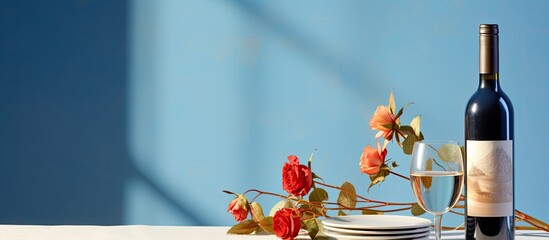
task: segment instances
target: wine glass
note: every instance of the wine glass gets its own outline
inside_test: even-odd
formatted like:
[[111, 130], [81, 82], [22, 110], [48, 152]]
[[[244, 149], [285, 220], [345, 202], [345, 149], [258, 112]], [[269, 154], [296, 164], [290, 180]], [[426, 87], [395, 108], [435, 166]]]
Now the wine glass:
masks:
[[463, 169], [463, 155], [460, 147], [456, 142], [450, 141], [419, 141], [414, 143], [410, 171], [412, 189], [418, 203], [424, 210], [434, 215], [434, 227], [436, 240], [441, 239], [441, 229], [442, 215], [447, 212], [458, 202], [462, 189], [464, 172]]

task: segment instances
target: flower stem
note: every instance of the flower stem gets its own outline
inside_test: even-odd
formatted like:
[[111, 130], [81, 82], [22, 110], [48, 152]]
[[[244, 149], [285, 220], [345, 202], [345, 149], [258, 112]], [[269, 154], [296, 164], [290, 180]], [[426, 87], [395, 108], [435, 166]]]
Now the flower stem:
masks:
[[407, 180], [410, 181], [410, 178], [402, 175], [391, 170], [389, 170], [390, 173], [402, 178]]
[[386, 206], [397, 205], [405, 205], [410, 206], [414, 204], [415, 203], [396, 203], [388, 202], [373, 200], [366, 198], [355, 193], [348, 192], [344, 190], [340, 187], [327, 184], [322, 182], [316, 181], [314, 181], [314, 183], [320, 185], [331, 188], [336, 189], [351, 195], [355, 195], [356, 197], [365, 201], [365, 202], [372, 203], [377, 203], [382, 204]]
[[524, 213], [518, 210], [515, 210], [516, 218], [517, 218], [527, 223], [540, 230], [545, 230], [543, 231], [549, 232], [549, 224], [546, 223], [542, 221]]
[[286, 196], [279, 194], [269, 192], [265, 192], [260, 190], [254, 189], [250, 189], [246, 191], [241, 195], [245, 195], [247, 193], [251, 192], [255, 192], [259, 193], [249, 202], [252, 202], [257, 198], [262, 195], [269, 195], [279, 197], [284, 199], [288, 199], [288, 196]]

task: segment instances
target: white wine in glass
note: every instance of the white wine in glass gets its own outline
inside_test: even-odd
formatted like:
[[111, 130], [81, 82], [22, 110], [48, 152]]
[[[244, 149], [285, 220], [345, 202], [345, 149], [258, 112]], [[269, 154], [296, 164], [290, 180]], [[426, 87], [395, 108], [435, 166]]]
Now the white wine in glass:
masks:
[[458, 201], [462, 191], [463, 181], [463, 158], [460, 146], [457, 143], [449, 141], [419, 141], [414, 144], [410, 172], [412, 189], [418, 203], [425, 211], [434, 214], [435, 232], [435, 237], [437, 240], [441, 239], [441, 229], [442, 215], [450, 210]]

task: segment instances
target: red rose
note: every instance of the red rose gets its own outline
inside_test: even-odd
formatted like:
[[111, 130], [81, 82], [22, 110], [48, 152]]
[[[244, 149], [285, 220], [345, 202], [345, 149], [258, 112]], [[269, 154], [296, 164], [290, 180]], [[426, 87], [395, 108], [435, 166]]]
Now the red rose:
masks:
[[240, 195], [239, 194], [236, 198], [231, 201], [228, 208], [228, 212], [232, 214], [235, 219], [235, 220], [240, 222], [247, 218], [248, 212], [248, 204], [247, 200], [244, 196]]
[[360, 158], [360, 171], [369, 175], [376, 175], [379, 171], [385, 160], [387, 153], [387, 149], [382, 150], [380, 145], [381, 144], [377, 143], [378, 149], [376, 149], [370, 146], [365, 147]]
[[307, 166], [299, 164], [299, 160], [296, 156], [292, 155], [288, 157], [289, 163], [285, 163], [282, 170], [282, 181], [283, 189], [289, 193], [295, 196], [302, 196], [307, 195], [311, 188], [312, 184], [312, 172]]
[[385, 106], [378, 106], [369, 123], [371, 130], [379, 130], [378, 134], [376, 134], [375, 138], [378, 138], [382, 136], [387, 140], [391, 140], [394, 132], [393, 127], [396, 122], [396, 116], [391, 112], [389, 107]]
[[299, 214], [292, 209], [288, 208], [282, 208], [275, 213], [273, 219], [273, 228], [275, 232], [277, 237], [286, 240], [290, 240], [295, 238], [298, 234], [301, 227], [301, 223]]

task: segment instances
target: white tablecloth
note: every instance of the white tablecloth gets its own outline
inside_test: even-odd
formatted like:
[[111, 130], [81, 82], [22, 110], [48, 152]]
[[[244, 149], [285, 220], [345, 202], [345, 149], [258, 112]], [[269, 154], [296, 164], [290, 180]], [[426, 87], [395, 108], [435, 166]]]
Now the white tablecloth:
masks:
[[[214, 240], [251, 239], [278, 239], [272, 235], [227, 235], [226, 233], [229, 227], [201, 227], [179, 226], [142, 226], [138, 225], [124, 226], [49, 226], [24, 225], [0, 225], [0, 240], [38, 240], [123, 240], [175, 240], [183, 239], [187, 240], [204, 239]], [[516, 240], [526, 240], [549, 239], [549, 233], [540, 231], [518, 231]], [[445, 232], [444, 239], [463, 239], [463, 232]], [[305, 235], [297, 239], [310, 239]]]

